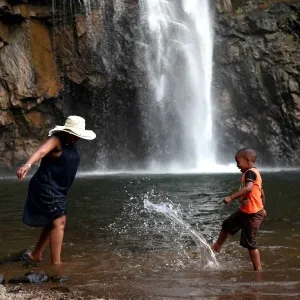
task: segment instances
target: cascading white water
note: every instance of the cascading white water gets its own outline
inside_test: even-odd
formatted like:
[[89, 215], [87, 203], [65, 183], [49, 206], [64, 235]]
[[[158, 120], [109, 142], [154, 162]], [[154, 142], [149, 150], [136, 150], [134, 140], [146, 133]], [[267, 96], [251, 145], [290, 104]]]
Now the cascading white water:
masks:
[[[120, 154], [124, 150], [122, 157], [127, 162], [126, 155], [131, 154], [127, 164], [123, 166], [119, 156], [114, 157], [107, 141], [113, 140], [107, 134], [102, 134], [103, 138], [99, 143], [99, 156], [101, 163], [101, 169], [110, 169], [109, 164], [120, 166], [122, 170], [136, 164], [140, 168], [146, 167], [146, 172], [203, 172], [220, 171], [220, 166], [215, 165], [215, 157], [213, 131], [213, 112], [211, 100], [212, 61], [213, 43], [212, 25], [208, 0], [139, 0], [140, 10], [140, 39], [138, 40], [136, 21], [133, 22], [131, 28], [136, 45], [136, 56], [131, 78], [136, 81], [136, 87], [140, 87], [140, 115], [135, 114], [138, 110], [134, 111], [135, 120], [128, 130], [128, 134], [132, 139], [130, 146], [122, 144], [114, 143], [115, 152]], [[123, 0], [79, 0], [80, 4], [84, 7], [87, 19], [87, 37], [92, 49], [98, 58], [100, 50], [103, 67], [109, 76], [115, 76], [114, 61], [118, 53], [122, 53], [123, 44], [118, 42], [116, 38], [122, 31], [122, 15], [127, 9], [127, 3]], [[112, 123], [102, 125], [101, 130], [108, 131]], [[94, 34], [98, 35], [101, 29], [101, 44], [94, 38]], [[129, 30], [125, 40], [132, 37]], [[130, 70], [130, 66], [125, 65], [124, 70]], [[146, 69], [146, 77], [136, 75], [143, 75]], [[132, 115], [133, 111], [129, 111], [127, 115]], [[115, 30], [118, 34], [110, 34]]]
[[201, 249], [201, 256], [202, 262], [206, 264], [206, 266], [212, 266], [216, 267], [219, 265], [217, 261], [216, 257], [213, 251], [205, 239], [203, 235], [192, 228], [189, 224], [185, 222], [177, 215], [177, 211], [173, 208], [172, 204], [166, 203], [155, 204], [149, 201], [146, 196], [144, 200], [144, 206], [149, 212], [154, 211], [163, 214], [173, 222], [178, 225], [191, 236], [199, 249]]
[[215, 164], [212, 122], [211, 84], [212, 74], [212, 62], [213, 40], [212, 25], [209, 9], [208, 0], [140, 0], [141, 22], [143, 30], [145, 64], [147, 69], [149, 96], [146, 100], [142, 92], [141, 107], [144, 122], [145, 140], [147, 140], [149, 161], [155, 167], [159, 165], [161, 169], [170, 168], [182, 170], [189, 169], [205, 170]]

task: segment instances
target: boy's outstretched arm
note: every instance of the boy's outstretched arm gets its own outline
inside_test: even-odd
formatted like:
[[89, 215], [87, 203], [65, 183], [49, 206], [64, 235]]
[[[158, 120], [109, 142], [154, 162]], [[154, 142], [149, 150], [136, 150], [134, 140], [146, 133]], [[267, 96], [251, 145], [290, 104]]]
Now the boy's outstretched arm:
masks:
[[253, 182], [249, 181], [248, 181], [244, 187], [237, 192], [231, 195], [224, 198], [223, 201], [224, 203], [228, 205], [231, 201], [246, 195], [252, 190], [253, 186]]

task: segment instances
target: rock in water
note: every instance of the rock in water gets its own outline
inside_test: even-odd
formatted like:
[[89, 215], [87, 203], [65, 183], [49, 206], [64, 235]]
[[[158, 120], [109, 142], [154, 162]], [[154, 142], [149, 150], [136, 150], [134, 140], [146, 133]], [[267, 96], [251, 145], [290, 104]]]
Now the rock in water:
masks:
[[38, 262], [30, 259], [24, 263], [23, 266], [23, 267], [28, 268], [38, 267], [39, 266]]
[[43, 272], [29, 272], [25, 274], [25, 278], [26, 277], [28, 278], [30, 283], [44, 283], [49, 281], [49, 275]]
[[8, 281], [9, 284], [17, 284], [24, 283], [22, 284], [29, 283], [30, 283], [29, 279], [27, 277], [23, 276], [19, 277], [15, 277], [9, 280]]
[[60, 276], [54, 275], [49, 277], [49, 281], [51, 281], [55, 283], [61, 283], [69, 280], [69, 277], [67, 276]]
[[26, 260], [29, 258], [30, 250], [26, 249], [20, 251], [9, 255], [0, 260], [0, 264], [3, 264], [9, 262], [25, 261]]
[[4, 275], [0, 274], [0, 284], [4, 284], [5, 282], [5, 280]]
[[0, 295], [2, 295], [6, 293], [6, 289], [1, 283], [0, 285]]
[[49, 275], [43, 272], [29, 272], [24, 275], [24, 276], [13, 278], [8, 281], [8, 283], [12, 284], [27, 283], [38, 283], [36, 284], [44, 283], [49, 281]]

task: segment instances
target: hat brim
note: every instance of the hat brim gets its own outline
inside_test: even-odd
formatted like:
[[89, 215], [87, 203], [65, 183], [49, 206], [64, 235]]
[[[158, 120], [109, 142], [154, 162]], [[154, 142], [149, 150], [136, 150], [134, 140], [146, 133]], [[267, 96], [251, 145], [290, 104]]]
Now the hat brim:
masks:
[[89, 130], [85, 130], [73, 129], [63, 126], [56, 126], [54, 129], [50, 130], [48, 136], [51, 136], [55, 133], [60, 132], [66, 132], [73, 135], [83, 139], [90, 140], [92, 140], [96, 138], [96, 134], [93, 131]]

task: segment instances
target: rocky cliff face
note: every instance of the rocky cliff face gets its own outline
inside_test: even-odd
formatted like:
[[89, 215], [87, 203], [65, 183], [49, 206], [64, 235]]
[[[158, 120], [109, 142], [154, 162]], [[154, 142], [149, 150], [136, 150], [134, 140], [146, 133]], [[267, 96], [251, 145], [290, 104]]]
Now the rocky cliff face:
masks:
[[[1, 0], [0, 5], [0, 163], [1, 169], [11, 169], [25, 160], [46, 136], [49, 129], [56, 124], [62, 124], [66, 115], [79, 114], [87, 119], [87, 126], [97, 131], [98, 135], [97, 141], [82, 143], [83, 165], [93, 167], [97, 158], [105, 166], [110, 168], [142, 162], [144, 145], [141, 132], [138, 93], [145, 84], [144, 62], [134, 53], [140, 33], [138, 21], [138, 0], [125, 0], [122, 12], [118, 12], [112, 1], [102, 1], [105, 7], [90, 7], [89, 12], [80, 6], [65, 4], [48, 0], [39, 1]], [[221, 0], [216, 12], [214, 67], [214, 95], [216, 115], [215, 124], [220, 161], [231, 161], [236, 148], [250, 146], [258, 150], [264, 163], [296, 165], [300, 163], [300, 156], [298, 136], [300, 128], [299, 57], [299, 4], [275, 3], [271, 5], [256, 5], [256, 1], [237, 1]], [[97, 153], [104, 154], [100, 158]]]
[[55, 108], [54, 100], [59, 96], [61, 88], [60, 77], [53, 53], [52, 48], [52, 37], [51, 32], [42, 19], [38, 17], [39, 14], [43, 15], [43, 8], [31, 9], [27, 4], [21, 3], [17, 5], [11, 5], [5, 1], [1, 1], [0, 4], [0, 154], [0, 165], [3, 167], [11, 168], [36, 148], [41, 139], [45, 137], [47, 125], [53, 121], [52, 113]]
[[[0, 168], [10, 169], [25, 161], [47, 135], [48, 130], [56, 124], [62, 125], [67, 115], [77, 114], [86, 118], [88, 128], [93, 128], [98, 134], [97, 141], [80, 143], [83, 161], [82, 165], [87, 167], [94, 166], [97, 159], [106, 162], [106, 167], [113, 167], [113, 160], [121, 163], [132, 156], [134, 140], [138, 139], [139, 132], [137, 126], [137, 90], [141, 77], [136, 66], [141, 64], [134, 54], [138, 31], [138, 7], [136, 1], [127, 1], [122, 16], [118, 15], [112, 1], [101, 1], [105, 7], [91, 7], [87, 9], [75, 3], [62, 1], [29, 1], [16, 1], [2, 0], [0, 4], [0, 151]], [[97, 153], [108, 153], [106, 157], [97, 157]]]
[[214, 80], [214, 88], [217, 114], [216, 121], [218, 140], [219, 157], [228, 161], [237, 149], [244, 146], [249, 146], [258, 150], [261, 157], [261, 163], [268, 165], [276, 165], [299, 166], [300, 158], [300, 143], [299, 139], [300, 127], [300, 92], [299, 88], [300, 78], [300, 4], [293, 1], [289, 3], [278, 3], [274, 1], [243, 1], [241, 6], [232, 8], [232, 12], [225, 13], [224, 6], [220, 6], [216, 16], [216, 24]]

